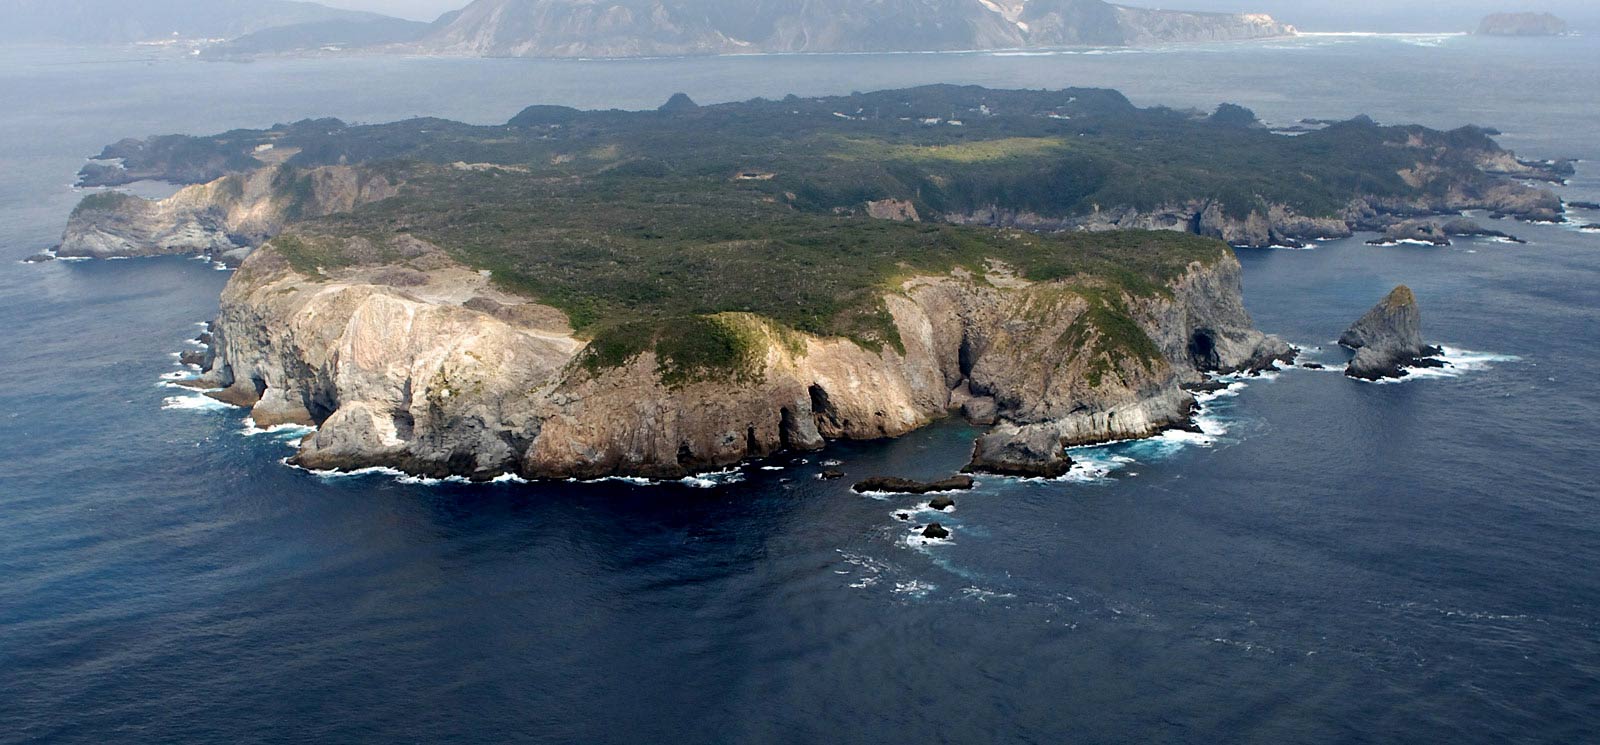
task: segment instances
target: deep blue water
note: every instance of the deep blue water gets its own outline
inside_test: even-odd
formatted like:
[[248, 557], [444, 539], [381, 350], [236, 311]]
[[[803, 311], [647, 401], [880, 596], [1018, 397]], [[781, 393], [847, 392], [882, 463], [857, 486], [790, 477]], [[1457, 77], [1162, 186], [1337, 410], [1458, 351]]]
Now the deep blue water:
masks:
[[[973, 431], [950, 423], [893, 442], [843, 444], [779, 471], [745, 470], [744, 481], [706, 490], [677, 485], [415, 485], [380, 476], [321, 479], [280, 466], [286, 436], [244, 436], [238, 412], [170, 408], [159, 378], [214, 307], [226, 274], [185, 259], [22, 265], [15, 261], [50, 244], [78, 196], [66, 186], [83, 157], [121, 136], [174, 131], [207, 132], [326, 114], [372, 122], [425, 113], [488, 123], [531, 103], [653, 106], [678, 89], [705, 101], [946, 81], [1018, 86], [1113, 85], [1143, 104], [1206, 105], [1235, 100], [1279, 120], [1370, 113], [1386, 121], [1495, 124], [1527, 155], [1599, 158], [1600, 41], [1366, 40], [1124, 54], [1039, 56], [924, 55], [573, 63], [377, 59], [217, 65], [93, 50], [0, 50], [0, 426], [0, 742], [1038, 742], [1600, 742], [1600, 466], [1591, 454], [1599, 432], [1600, 237], [1557, 226], [1504, 226], [1530, 245], [1464, 242], [1450, 249], [1369, 247], [1354, 239], [1300, 251], [1243, 251], [1249, 305], [1261, 327], [1312, 348], [1327, 342], [1399, 281], [1418, 290], [1429, 336], [1479, 362], [1458, 376], [1368, 386], [1329, 372], [1290, 370], [1211, 404], [1212, 442], [1144, 442], [1078, 454], [1110, 474], [1054, 484], [987, 480], [942, 521], [956, 531], [948, 545], [917, 546], [893, 515], [915, 501], [869, 499], [813, 477], [827, 458], [853, 475], [943, 476], [965, 462]], [[1600, 164], [1586, 162], [1567, 196], [1600, 201]]]

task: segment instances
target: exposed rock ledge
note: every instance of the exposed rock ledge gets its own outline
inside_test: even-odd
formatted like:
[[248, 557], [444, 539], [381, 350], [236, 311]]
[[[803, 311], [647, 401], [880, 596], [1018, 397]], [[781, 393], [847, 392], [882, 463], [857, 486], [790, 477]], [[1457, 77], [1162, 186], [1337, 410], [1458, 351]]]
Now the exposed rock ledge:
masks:
[[905, 348], [873, 351], [843, 339], [793, 336], [752, 315], [727, 315], [769, 340], [757, 375], [737, 380], [666, 386], [649, 352], [620, 367], [596, 372], [581, 363], [583, 345], [556, 311], [492, 289], [487, 277], [452, 263], [439, 248], [402, 238], [407, 266], [344, 270], [315, 279], [299, 274], [269, 244], [246, 260], [223, 294], [208, 382], [223, 389], [217, 398], [250, 408], [259, 425], [293, 422], [317, 425], [292, 462], [315, 470], [388, 466], [418, 474], [486, 479], [510, 472], [533, 478], [592, 478], [616, 474], [670, 479], [788, 450], [816, 450], [829, 438], [870, 439], [902, 435], [947, 415], [961, 395], [992, 399], [998, 425], [977, 448], [976, 469], [1049, 475], [1063, 471], [1065, 445], [1150, 436], [1190, 421], [1195, 400], [1180, 387], [1209, 371], [1260, 370], [1295, 354], [1287, 344], [1254, 330], [1241, 302], [1239, 263], [1224, 251], [1213, 264], [1194, 263], [1164, 294], [1127, 300], [1134, 316], [1160, 353], [1151, 359], [1117, 358], [1104, 367], [1092, 344], [1061, 342], [1088, 304], [1056, 283], [1026, 283], [1009, 276], [991, 281], [965, 273], [912, 279], [886, 299]]
[[400, 185], [384, 175], [349, 166], [332, 166], [301, 170], [277, 166], [187, 187], [164, 200], [148, 200], [118, 192], [104, 192], [85, 199], [73, 212], [56, 255], [63, 257], [134, 257], [164, 255], [206, 255], [236, 265], [256, 247], [278, 233], [288, 221], [330, 215], [397, 195]]

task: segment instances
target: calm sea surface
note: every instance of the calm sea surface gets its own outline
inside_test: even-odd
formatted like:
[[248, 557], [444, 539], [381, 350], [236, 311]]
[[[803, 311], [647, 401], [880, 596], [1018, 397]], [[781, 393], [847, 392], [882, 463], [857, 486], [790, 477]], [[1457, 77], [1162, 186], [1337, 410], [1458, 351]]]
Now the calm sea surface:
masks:
[[[965, 462], [973, 431], [950, 423], [890, 443], [844, 444], [773, 471], [752, 467], [712, 489], [680, 485], [421, 485], [378, 476], [323, 479], [280, 466], [290, 435], [246, 435], [239, 412], [207, 408], [158, 382], [215, 306], [227, 274], [187, 259], [21, 265], [18, 260], [53, 243], [79, 195], [68, 186], [84, 157], [122, 136], [254, 127], [316, 115], [371, 122], [423, 115], [499, 123], [529, 103], [651, 108], [680, 90], [703, 102], [951, 82], [1010, 87], [1111, 86], [1145, 105], [1247, 104], [1274, 122], [1370, 114], [1384, 122], [1495, 125], [1524, 156], [1600, 158], [1600, 39], [1316, 38], [1289, 43], [1104, 54], [781, 57], [637, 62], [529, 62], [383, 58], [202, 64], [155, 51], [0, 49], [0, 705], [0, 743], [508, 742], [593, 743], [1359, 742], [1584, 743], [1600, 738], [1600, 388], [1600, 237], [1565, 226], [1503, 225], [1530, 245], [1464, 241], [1451, 249], [1366, 247], [1360, 238], [1300, 251], [1243, 251], [1249, 305], [1260, 326], [1338, 362], [1328, 341], [1399, 281], [1421, 295], [1428, 334], [1464, 363], [1450, 375], [1368, 386], [1333, 373], [1291, 369], [1210, 404], [1211, 437], [1145, 442], [1078, 453], [1088, 467], [1067, 483], [985, 482], [944, 519], [955, 540], [922, 547], [893, 516], [917, 501], [862, 498], [814, 477], [829, 458], [853, 475], [944, 476]], [[1600, 164], [1584, 162], [1566, 197], [1600, 202]]]

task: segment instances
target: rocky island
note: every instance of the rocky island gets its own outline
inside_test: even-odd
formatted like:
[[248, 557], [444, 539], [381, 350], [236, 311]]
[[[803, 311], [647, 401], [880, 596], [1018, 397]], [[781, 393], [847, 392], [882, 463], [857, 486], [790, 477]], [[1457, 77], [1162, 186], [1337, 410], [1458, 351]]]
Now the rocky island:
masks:
[[1569, 27], [1565, 21], [1551, 13], [1522, 12], [1493, 14], [1484, 18], [1476, 32], [1478, 35], [1510, 37], [1538, 37], [1559, 36], [1568, 33]]
[[1347, 368], [1347, 376], [1368, 381], [1405, 377], [1405, 367], [1437, 367], [1443, 365], [1433, 357], [1443, 352], [1439, 347], [1427, 345], [1422, 338], [1420, 310], [1415, 294], [1409, 287], [1402, 285], [1397, 287], [1342, 335], [1338, 343], [1357, 352]]
[[829, 439], [896, 437], [958, 411], [992, 429], [976, 444], [970, 471], [1051, 477], [1071, 467], [1065, 446], [1144, 437], [1191, 422], [1194, 389], [1210, 374], [1266, 370], [1295, 351], [1254, 328], [1242, 305], [1239, 264], [1228, 247], [1310, 240], [1473, 207], [1544, 220], [1560, 215], [1561, 201], [1500, 172], [1540, 173], [1473, 128], [1447, 132], [1354, 120], [1292, 138], [1202, 114], [1135, 107], [1113, 90], [1003, 91], [943, 86], [838, 97], [702, 106], [680, 96], [658, 112], [590, 112], [536, 105], [497, 127], [424, 119], [365, 127], [321, 119], [202, 138], [169, 136], [117, 144], [117, 160], [84, 170], [87, 183], [150, 178], [200, 182], [159, 203], [108, 192], [87, 197], [71, 217], [59, 253], [76, 256], [203, 254], [242, 264], [226, 288], [198, 386], [249, 410], [258, 425], [314, 425], [293, 462], [312, 469], [394, 468], [427, 476], [581, 478], [621, 475], [673, 478], [779, 452], [817, 450]]

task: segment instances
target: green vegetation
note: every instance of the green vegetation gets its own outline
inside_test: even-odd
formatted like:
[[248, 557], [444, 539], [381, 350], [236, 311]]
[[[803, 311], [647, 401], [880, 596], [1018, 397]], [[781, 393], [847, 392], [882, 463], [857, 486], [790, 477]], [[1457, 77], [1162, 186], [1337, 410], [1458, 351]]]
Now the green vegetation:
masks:
[[[1139, 233], [1038, 235], [1021, 231], [882, 221], [855, 215], [815, 214], [768, 196], [761, 186], [717, 180], [608, 175], [577, 186], [519, 173], [464, 171], [442, 168], [413, 173], [407, 194], [350, 213], [299, 225], [291, 242], [273, 242], [297, 269], [331, 268], [350, 262], [350, 236], [358, 246], [404, 232], [442, 247], [465, 265], [491, 270], [500, 287], [529, 296], [566, 311], [577, 329], [595, 341], [585, 363], [595, 369], [619, 365], [653, 345], [663, 352], [664, 376], [690, 381], [703, 369], [728, 369], [759, 340], [725, 320], [703, 320], [721, 314], [752, 313], [785, 328], [819, 335], [847, 337], [871, 348], [901, 344], [882, 299], [909, 276], [946, 273], [960, 266], [982, 275], [989, 260], [1003, 261], [1031, 281], [1088, 278], [1134, 295], [1157, 294], [1192, 262], [1214, 262], [1227, 254], [1219, 242], [1179, 233]], [[707, 346], [673, 346], [688, 336]]]
[[[908, 277], [967, 268], [980, 275], [989, 260], [1004, 261], [1029, 280], [1066, 280], [1090, 302], [1090, 311], [1063, 341], [1098, 355], [1096, 380], [1129, 359], [1148, 364], [1159, 355], [1124, 307], [1122, 297], [1156, 295], [1192, 262], [1215, 262], [1227, 249], [1217, 242], [1177, 233], [1042, 234], [949, 225], [946, 220], [997, 209], [1061, 220], [1122, 206], [1143, 209], [1198, 200], [1214, 200], [1235, 217], [1279, 203], [1310, 215], [1334, 215], [1356, 196], [1413, 196], [1482, 178], [1472, 155], [1499, 148], [1478, 129], [1438, 132], [1355, 120], [1293, 138], [1249, 126], [1255, 117], [1239, 107], [1223, 107], [1216, 115], [1136, 108], [1118, 93], [1100, 90], [1006, 91], [936, 86], [903, 91], [635, 112], [532, 107], [504, 126], [475, 126], [428, 118], [361, 127], [330, 120], [115, 147], [133, 171], [183, 175], [252, 164], [261, 145], [293, 153], [274, 188], [297, 205], [311, 196], [307, 168], [348, 163], [405, 184], [400, 196], [329, 218], [299, 222], [273, 245], [301, 273], [401, 259], [390, 241], [403, 233], [434, 243], [468, 266], [490, 270], [498, 285], [561, 309], [593, 343], [582, 363], [594, 371], [620, 365], [649, 349], [657, 350], [662, 378], [674, 384], [752, 373], [758, 354], [797, 331], [848, 338], [870, 348], [901, 345], [882, 298]], [[865, 218], [865, 203], [885, 199], [908, 200], [929, 223], [905, 224]], [[1439, 176], [1423, 186], [1408, 185], [1398, 172], [1422, 165]], [[96, 195], [79, 209], [114, 206], [112, 195]]]
[[1106, 375], [1115, 375], [1118, 364], [1128, 361], [1142, 365], [1148, 369], [1161, 358], [1160, 350], [1144, 331], [1134, 320], [1120, 297], [1101, 290], [1081, 292], [1090, 306], [1062, 335], [1058, 341], [1058, 346], [1092, 356], [1087, 380], [1092, 388], [1100, 386]]
[[91, 194], [82, 199], [74, 210], [74, 215], [92, 211], [115, 211], [131, 201], [137, 201], [136, 197], [123, 192], [113, 191], [106, 191]]

